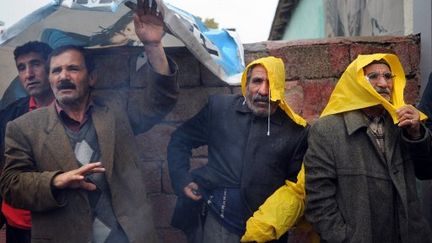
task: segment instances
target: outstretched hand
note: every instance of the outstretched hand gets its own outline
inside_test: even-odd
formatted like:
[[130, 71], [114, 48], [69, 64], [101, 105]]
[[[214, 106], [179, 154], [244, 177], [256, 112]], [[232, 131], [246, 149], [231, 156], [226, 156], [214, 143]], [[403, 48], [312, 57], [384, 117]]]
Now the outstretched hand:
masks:
[[52, 182], [53, 187], [59, 189], [63, 189], [68, 188], [75, 189], [79, 188], [92, 191], [96, 189], [96, 185], [85, 180], [85, 176], [89, 174], [96, 173], [101, 173], [105, 172], [105, 168], [103, 167], [101, 162], [96, 162], [94, 163], [90, 163], [83, 166], [77, 169], [62, 173], [55, 176]]
[[157, 6], [156, 0], [137, 0], [137, 4], [134, 8], [134, 21], [135, 31], [138, 38], [142, 41], [144, 45], [156, 45], [161, 43], [162, 38], [164, 34], [164, 26], [163, 17]]

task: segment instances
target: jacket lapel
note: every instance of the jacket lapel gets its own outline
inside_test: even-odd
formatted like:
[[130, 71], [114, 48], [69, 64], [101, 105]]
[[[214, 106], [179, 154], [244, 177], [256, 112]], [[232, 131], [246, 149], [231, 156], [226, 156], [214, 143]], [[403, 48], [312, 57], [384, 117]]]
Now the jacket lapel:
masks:
[[350, 135], [350, 136], [358, 130], [361, 129], [366, 129], [366, 134], [369, 140], [372, 144], [374, 146], [375, 152], [378, 156], [380, 158], [381, 162], [385, 164], [385, 160], [384, 155], [379, 151], [381, 151], [375, 138], [371, 131], [370, 131], [367, 119], [361, 110], [354, 110], [356, 111], [345, 112], [344, 114], [344, 118], [347, 131], [348, 135]]
[[344, 113], [344, 118], [347, 130], [348, 135], [351, 135], [361, 128], [366, 129], [366, 133], [375, 150], [375, 152], [378, 156], [383, 164], [386, 164], [386, 160], [380, 149], [374, 136], [370, 130], [368, 126], [368, 122], [366, 117], [365, 116], [362, 111], [358, 110], [354, 111]]
[[104, 106], [95, 105], [95, 108], [92, 114], [92, 118], [93, 122], [98, 138], [99, 148], [101, 152], [101, 156], [100, 160], [105, 168], [105, 173], [108, 180], [110, 180], [112, 173], [114, 153], [115, 143], [115, 118], [113, 114], [108, 107]]
[[387, 117], [385, 125], [385, 131], [386, 135], [385, 142], [386, 156], [388, 161], [389, 171], [390, 176], [402, 202], [404, 211], [407, 216], [408, 214], [408, 204], [406, 192], [406, 188], [405, 173], [404, 169], [403, 160], [401, 157], [395, 157], [395, 154], [401, 155], [395, 149], [401, 149], [400, 144], [401, 129], [397, 127], [392, 121], [391, 117]]
[[395, 128], [396, 124], [393, 124], [392, 120], [388, 115], [385, 120], [385, 151], [386, 157], [389, 162], [389, 166], [395, 166], [391, 164], [397, 143], [399, 143], [399, 136], [400, 130], [401, 129]]
[[47, 135], [43, 146], [45, 151], [46, 151], [53, 157], [53, 161], [58, 164], [59, 168], [63, 171], [67, 171], [79, 168], [78, 167], [78, 162], [77, 162], [69, 139], [66, 134], [65, 129], [61, 123], [58, 116], [54, 104], [49, 108], [48, 117], [48, 123], [45, 131]]

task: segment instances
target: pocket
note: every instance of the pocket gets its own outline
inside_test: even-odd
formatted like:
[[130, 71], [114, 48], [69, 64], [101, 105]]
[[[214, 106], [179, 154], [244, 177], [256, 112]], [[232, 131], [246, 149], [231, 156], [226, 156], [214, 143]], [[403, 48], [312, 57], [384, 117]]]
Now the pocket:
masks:
[[200, 214], [200, 210], [202, 205], [202, 201], [197, 202], [183, 196], [179, 196], [181, 197], [177, 197], [177, 200], [171, 221], [171, 226], [179, 229], [185, 232], [189, 232], [198, 226], [198, 221]]

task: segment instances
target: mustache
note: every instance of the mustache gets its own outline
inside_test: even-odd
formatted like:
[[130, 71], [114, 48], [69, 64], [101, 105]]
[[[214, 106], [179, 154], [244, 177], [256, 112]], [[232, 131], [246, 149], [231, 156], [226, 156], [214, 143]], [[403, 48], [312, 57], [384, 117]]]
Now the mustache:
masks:
[[390, 95], [390, 90], [386, 88], [381, 88], [377, 87], [376, 90], [379, 94], [383, 94], [384, 93]]
[[57, 87], [59, 90], [66, 89], [76, 89], [76, 85], [69, 80], [61, 80]]
[[269, 96], [263, 96], [258, 93], [257, 94], [253, 96], [253, 102], [269, 102]]

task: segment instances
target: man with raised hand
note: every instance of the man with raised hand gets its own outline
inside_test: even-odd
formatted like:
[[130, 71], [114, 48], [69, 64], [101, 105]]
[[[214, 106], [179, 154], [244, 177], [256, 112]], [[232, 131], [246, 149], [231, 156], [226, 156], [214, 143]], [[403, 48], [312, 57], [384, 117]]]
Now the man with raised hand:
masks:
[[177, 99], [176, 65], [166, 57], [161, 41], [164, 32], [162, 18], [155, 3], [151, 5], [146, 1], [139, 1], [134, 14], [135, 32], [143, 43], [148, 61], [137, 73], [138, 82], [147, 82], [146, 89], [142, 91], [140, 99], [120, 92], [109, 97], [97, 96], [91, 92], [96, 80], [94, 63], [89, 53], [77, 46], [63, 46], [54, 50], [49, 57], [49, 80], [55, 96], [55, 104], [23, 116], [8, 124], [6, 133], [5, 168], [0, 181], [0, 188], [5, 200], [14, 206], [30, 210], [32, 214], [33, 225], [32, 232], [32, 242], [104, 242], [108, 243], [131, 242], [158, 242], [153, 222], [152, 211], [143, 183], [145, 179], [137, 166], [139, 158], [135, 135], [146, 131], [163, 118], [173, 107]]

